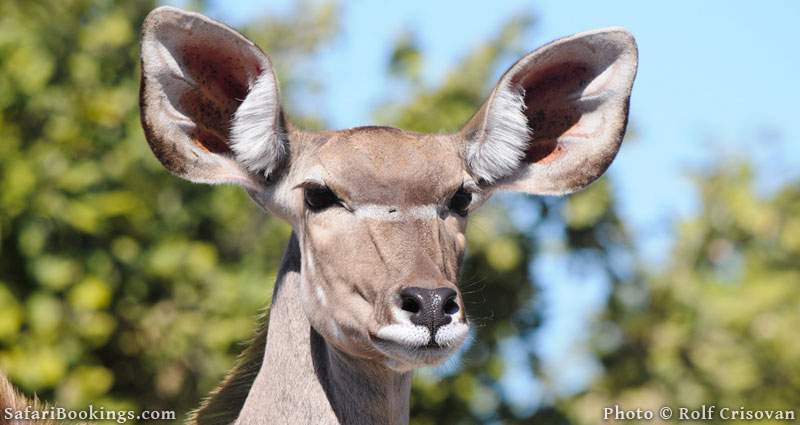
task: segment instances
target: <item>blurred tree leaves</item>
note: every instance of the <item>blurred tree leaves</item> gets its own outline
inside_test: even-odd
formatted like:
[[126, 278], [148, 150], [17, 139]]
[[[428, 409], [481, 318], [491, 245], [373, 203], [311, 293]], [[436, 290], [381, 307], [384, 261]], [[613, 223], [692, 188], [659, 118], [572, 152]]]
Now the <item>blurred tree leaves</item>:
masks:
[[[20, 388], [75, 409], [93, 403], [106, 408], [190, 410], [219, 380], [254, 329], [256, 313], [266, 304], [289, 228], [258, 211], [238, 188], [193, 186], [167, 174], [148, 151], [138, 120], [138, 28], [153, 2], [66, 0], [58, 2], [0, 1], [0, 366]], [[800, 324], [798, 282], [800, 275], [800, 192], [794, 184], [767, 198], [755, 194], [748, 166], [735, 163], [696, 177], [704, 205], [699, 216], [681, 224], [673, 257], [665, 272], [644, 272], [635, 268], [635, 250], [618, 215], [612, 182], [605, 178], [570, 198], [499, 197], [470, 220], [463, 284], [467, 309], [476, 330], [468, 350], [440, 372], [420, 371], [414, 380], [412, 418], [414, 424], [531, 423], [598, 423], [603, 407], [617, 403], [633, 407], [711, 403], [783, 408], [800, 403], [800, 343], [792, 336]], [[543, 321], [539, 290], [548, 277], [532, 272], [531, 259], [555, 251], [570, 258], [570, 267], [603, 276], [613, 289], [607, 307], [595, 326], [593, 348], [605, 370], [585, 392], [549, 399], [537, 409], [514, 404], [500, 381], [521, 371], [510, 368], [501, 346], [513, 340], [522, 351], [526, 370], [546, 382], [560, 371], [544, 369], [533, 341]], [[522, 53], [521, 41], [536, 21], [528, 15], [512, 19], [494, 38], [470, 52], [438, 83], [425, 80], [425, 59], [413, 33], [402, 34], [389, 58], [388, 71], [402, 91], [375, 111], [377, 121], [415, 131], [455, 131], [476, 111], [501, 71]], [[272, 55], [292, 117], [302, 126], [318, 129], [324, 121], [303, 103], [318, 96], [323, 83], [310, 60], [339, 30], [336, 5], [299, 2], [286, 16], [257, 18], [242, 30]]]
[[607, 370], [584, 395], [567, 403], [576, 423], [595, 424], [604, 407], [615, 404], [628, 408], [657, 408], [664, 405], [695, 408], [704, 404], [724, 407], [758, 409], [792, 409], [800, 403], [800, 346], [795, 335], [800, 323], [800, 251], [796, 240], [800, 239], [800, 191], [795, 181], [771, 195], [756, 194], [752, 169], [747, 163], [722, 163], [696, 176], [702, 207], [697, 216], [680, 224], [672, 257], [663, 272], [642, 274], [641, 278], [616, 287], [606, 318], [606, 332], [597, 334], [602, 338], [612, 335], [613, 344], [598, 340], [598, 352]]

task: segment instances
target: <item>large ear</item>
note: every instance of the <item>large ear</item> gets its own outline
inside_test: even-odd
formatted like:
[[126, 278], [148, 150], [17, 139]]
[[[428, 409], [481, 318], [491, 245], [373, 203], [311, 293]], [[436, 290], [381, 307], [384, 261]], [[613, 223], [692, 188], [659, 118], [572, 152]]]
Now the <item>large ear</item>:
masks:
[[284, 119], [280, 107], [278, 86], [268, 57], [253, 43], [229, 27], [200, 15], [170, 7], [160, 7], [149, 14], [143, 24], [141, 53], [142, 73], [140, 92], [141, 121], [150, 147], [162, 164], [171, 172], [190, 181], [201, 183], [235, 183], [256, 191], [263, 183], [264, 178], [283, 164], [287, 155]]
[[466, 165], [472, 174], [497, 189], [520, 191], [537, 194], [564, 194], [581, 189], [599, 177], [612, 162], [620, 146], [626, 127], [630, 94], [637, 67], [637, 49], [633, 35], [622, 29], [612, 28], [578, 34], [555, 41], [529, 54], [512, 66], [502, 77], [486, 103], [464, 128], [461, 134], [466, 143]]

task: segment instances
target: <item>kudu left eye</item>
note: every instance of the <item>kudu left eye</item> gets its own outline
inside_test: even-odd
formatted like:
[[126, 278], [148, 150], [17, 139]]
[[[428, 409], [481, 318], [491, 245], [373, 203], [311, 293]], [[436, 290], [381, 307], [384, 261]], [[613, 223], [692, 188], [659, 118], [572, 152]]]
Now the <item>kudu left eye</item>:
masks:
[[312, 211], [319, 211], [335, 205], [338, 205], [340, 202], [338, 198], [329, 188], [322, 186], [315, 186], [313, 187], [306, 187], [304, 190], [304, 198], [306, 206]]
[[450, 201], [449, 205], [449, 209], [454, 212], [462, 216], [466, 216], [468, 212], [468, 209], [472, 200], [472, 194], [466, 191], [461, 187], [453, 196]]

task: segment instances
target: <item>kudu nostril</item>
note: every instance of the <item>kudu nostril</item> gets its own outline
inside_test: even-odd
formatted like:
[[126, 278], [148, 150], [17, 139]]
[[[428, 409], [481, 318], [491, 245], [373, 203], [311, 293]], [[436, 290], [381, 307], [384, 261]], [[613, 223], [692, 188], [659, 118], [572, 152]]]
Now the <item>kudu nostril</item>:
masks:
[[454, 295], [446, 300], [443, 306], [444, 310], [445, 313], [449, 315], [455, 314], [459, 311], [459, 307]]
[[402, 306], [401, 304], [402, 310], [409, 312], [413, 314], [419, 312], [421, 307], [420, 302], [414, 295], [401, 293]]
[[433, 336], [438, 328], [452, 322], [451, 316], [460, 310], [457, 300], [457, 292], [453, 289], [444, 287], [435, 289], [429, 289], [417, 287], [404, 288], [400, 293], [401, 305], [402, 310], [411, 313], [410, 319], [413, 324], [419, 325], [427, 327]]

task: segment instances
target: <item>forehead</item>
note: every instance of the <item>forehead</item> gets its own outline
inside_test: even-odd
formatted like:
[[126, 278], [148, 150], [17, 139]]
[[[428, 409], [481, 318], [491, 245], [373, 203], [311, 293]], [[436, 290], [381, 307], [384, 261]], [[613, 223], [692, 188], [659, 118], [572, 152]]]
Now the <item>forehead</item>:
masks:
[[459, 186], [464, 176], [463, 159], [455, 143], [447, 136], [414, 134], [397, 129], [382, 127], [363, 127], [334, 133], [316, 150], [310, 162], [311, 167], [320, 171], [325, 183], [349, 202], [367, 204], [416, 205], [436, 203]]

